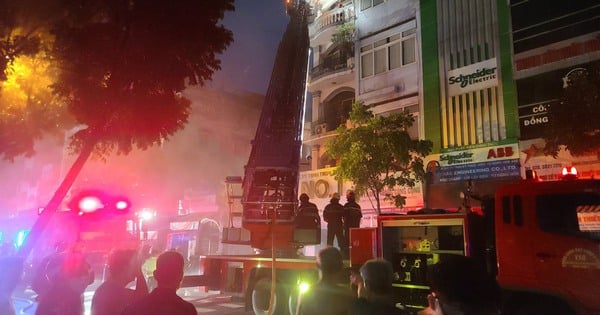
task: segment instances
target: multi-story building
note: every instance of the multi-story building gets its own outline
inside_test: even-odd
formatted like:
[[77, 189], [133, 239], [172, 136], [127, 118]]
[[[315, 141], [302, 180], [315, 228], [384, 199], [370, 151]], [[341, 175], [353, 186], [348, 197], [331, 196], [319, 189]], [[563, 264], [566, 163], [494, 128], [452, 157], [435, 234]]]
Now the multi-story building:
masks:
[[507, 1], [485, 0], [478, 1], [464, 0], [420, 0], [420, 6], [423, 95], [422, 112], [425, 137], [433, 142], [434, 150], [428, 158], [427, 169], [431, 176], [428, 187], [428, 206], [433, 207], [455, 207], [460, 205], [459, 193], [467, 188], [469, 181], [473, 183], [475, 192], [482, 194], [492, 193], [499, 184], [520, 177], [518, 141], [517, 109], [512, 72], [511, 50], [509, 29], [510, 19]]
[[[307, 111], [310, 115], [305, 131], [304, 144], [307, 151], [309, 168], [301, 174], [300, 190], [309, 194], [312, 200], [322, 209], [328, 202], [331, 192], [344, 192], [352, 187], [350, 183], [340, 183], [335, 180], [332, 173], [335, 161], [329, 158], [325, 152], [325, 144], [336, 134], [335, 129], [342, 124], [346, 124], [353, 101], [358, 100], [369, 106], [373, 113], [383, 115], [402, 110], [407, 110], [418, 116], [419, 110], [420, 71], [417, 39], [418, 35], [417, 19], [418, 1], [357, 0], [353, 1], [321, 0], [312, 2], [314, 10], [314, 19], [309, 27], [311, 49], [310, 70], [308, 90], [312, 96], [312, 105]], [[422, 196], [419, 187], [407, 192], [409, 197], [407, 206], [416, 208], [422, 206]], [[352, 33], [349, 43], [333, 40], [334, 34], [346, 31]], [[371, 213], [373, 207], [367, 200], [363, 200], [363, 213]], [[416, 123], [410, 131], [417, 138], [420, 125]], [[384, 207], [393, 208], [390, 204]]]
[[[539, 174], [549, 178], [567, 164], [579, 164], [587, 176], [599, 176], [598, 156], [574, 158], [562, 151], [558, 160], [541, 154], [543, 128], [548, 122], [546, 113], [556, 101], [569, 74], [597, 64], [600, 57], [600, 6], [591, 0], [568, 3], [561, 1], [435, 0], [378, 0], [326, 1], [314, 1], [314, 20], [310, 27], [312, 55], [308, 89], [313, 98], [304, 139], [308, 166], [301, 176], [301, 192], [307, 192], [321, 208], [327, 203], [331, 192], [343, 192], [351, 187], [351, 183], [339, 183], [331, 176], [335, 163], [325, 153], [325, 145], [335, 134], [335, 128], [346, 121], [353, 100], [363, 101], [375, 114], [382, 115], [408, 109], [417, 119], [410, 133], [416, 138], [431, 140], [434, 145], [433, 152], [426, 160], [429, 179], [424, 186], [405, 192], [409, 197], [406, 210], [426, 205], [433, 208], [455, 208], [461, 206], [460, 192], [470, 189], [479, 195], [492, 194], [498, 186], [524, 176], [526, 169], [537, 169]], [[332, 35], [350, 23], [353, 27], [353, 51], [348, 50], [332, 40]], [[367, 212], [373, 207], [366, 201]]]
[[568, 84], [570, 75], [600, 66], [600, 4], [593, 0], [567, 1], [554, 0], [550, 1], [520, 1], [514, 0], [510, 2], [514, 59], [514, 77], [516, 82], [518, 105], [522, 170], [535, 170], [542, 179], [552, 179], [559, 173], [561, 168], [568, 165], [576, 166], [581, 177], [600, 177], [600, 164], [597, 154], [574, 157], [567, 151], [561, 150], [556, 158], [542, 154], [545, 143], [543, 139], [544, 130], [552, 123], [550, 113], [552, 109], [562, 105], [559, 101], [563, 90]]

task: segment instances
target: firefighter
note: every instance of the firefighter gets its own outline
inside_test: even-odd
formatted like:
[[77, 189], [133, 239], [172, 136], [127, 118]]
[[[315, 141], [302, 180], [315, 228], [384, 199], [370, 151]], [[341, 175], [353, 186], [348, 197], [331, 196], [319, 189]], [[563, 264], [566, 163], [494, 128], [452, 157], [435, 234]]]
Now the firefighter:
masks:
[[346, 195], [347, 202], [344, 206], [344, 217], [343, 215], [344, 230], [345, 246], [342, 251], [345, 257], [349, 257], [349, 240], [350, 236], [349, 234], [350, 228], [356, 228], [360, 227], [360, 223], [362, 216], [361, 208], [358, 203], [357, 205], [354, 191], [348, 191]]
[[295, 223], [298, 228], [307, 229], [318, 229], [320, 226], [320, 218], [317, 206], [313, 203], [309, 202], [309, 197], [306, 193], [302, 193], [299, 198], [300, 202], [298, 209], [298, 213], [296, 217]]
[[334, 239], [337, 239], [337, 242], [340, 249], [345, 248], [346, 245], [343, 230], [343, 224], [344, 208], [339, 202], [340, 198], [338, 193], [334, 193], [331, 198], [329, 203], [324, 209], [323, 216], [324, 220], [328, 223], [327, 228], [327, 245], [333, 246]]

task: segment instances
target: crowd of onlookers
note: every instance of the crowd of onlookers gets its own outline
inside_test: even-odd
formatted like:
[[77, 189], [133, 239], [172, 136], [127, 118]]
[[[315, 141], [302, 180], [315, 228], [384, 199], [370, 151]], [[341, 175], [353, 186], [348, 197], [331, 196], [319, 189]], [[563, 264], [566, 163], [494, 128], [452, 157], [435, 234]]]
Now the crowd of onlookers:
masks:
[[[148, 256], [133, 250], [116, 250], [108, 257], [105, 279], [95, 291], [91, 303], [91, 315], [134, 314], [197, 314], [195, 306], [176, 295], [184, 274], [185, 260], [181, 254], [174, 250]], [[392, 286], [394, 275], [391, 263], [383, 259], [368, 260], [359, 270], [351, 271], [349, 279], [340, 282], [340, 276], [348, 270], [344, 268], [343, 255], [339, 248], [328, 246], [319, 252], [316, 259], [316, 266], [319, 271], [319, 280], [310, 290], [298, 296], [296, 315], [359, 314], [415, 314], [395, 303]], [[489, 276], [482, 267], [469, 257], [450, 255], [428, 269], [428, 282], [430, 289], [427, 308], [420, 311], [418, 315], [495, 315], [500, 290], [494, 278]], [[83, 315], [83, 292], [94, 280], [94, 275], [83, 254], [75, 249], [67, 250], [57, 247], [57, 251], [42, 261], [31, 285], [38, 295], [37, 315]], [[24, 260], [17, 256], [0, 257], [0, 315], [15, 315], [11, 300], [11, 295], [21, 280]], [[149, 282], [153, 289], [149, 290]]]
[[[363, 264], [359, 271], [351, 273], [350, 282], [357, 290], [353, 290], [347, 283], [340, 283], [339, 275], [344, 271], [342, 253], [336, 247], [327, 247], [319, 252], [316, 263], [320, 273], [320, 280], [308, 291], [300, 296], [296, 312], [297, 315], [351, 314], [356, 315], [379, 314], [415, 314], [414, 312], [397, 304], [393, 292], [394, 273], [391, 263], [383, 259], [376, 259], [370, 260]], [[492, 277], [474, 260], [468, 257], [457, 255], [449, 255], [443, 260], [429, 268], [429, 279], [430, 293], [428, 297], [428, 306], [416, 314], [420, 315], [496, 315], [499, 303], [500, 290], [496, 280]]]

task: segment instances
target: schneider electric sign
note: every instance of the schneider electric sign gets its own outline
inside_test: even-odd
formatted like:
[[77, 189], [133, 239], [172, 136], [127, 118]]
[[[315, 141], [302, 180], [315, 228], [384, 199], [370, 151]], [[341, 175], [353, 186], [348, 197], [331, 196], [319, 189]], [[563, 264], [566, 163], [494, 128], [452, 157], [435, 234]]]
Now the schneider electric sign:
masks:
[[497, 62], [495, 58], [494, 58], [449, 71], [447, 76], [448, 96], [454, 96], [491, 87], [496, 86], [498, 82], [497, 67]]

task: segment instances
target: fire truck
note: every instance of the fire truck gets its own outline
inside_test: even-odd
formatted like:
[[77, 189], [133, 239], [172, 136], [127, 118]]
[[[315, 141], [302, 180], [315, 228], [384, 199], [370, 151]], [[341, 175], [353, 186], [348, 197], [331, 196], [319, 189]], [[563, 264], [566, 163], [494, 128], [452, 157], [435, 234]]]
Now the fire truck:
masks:
[[[350, 259], [346, 261], [347, 268], [357, 268], [369, 258], [383, 258], [392, 262], [395, 272], [394, 286], [398, 303], [406, 308], [416, 310], [426, 306], [427, 287], [427, 266], [434, 264], [448, 255], [468, 255], [477, 259], [495, 274], [504, 291], [501, 314], [600, 314], [600, 231], [600, 182], [593, 180], [579, 180], [570, 175], [563, 181], [543, 182], [530, 178], [510, 184], [496, 191], [495, 195], [481, 197], [481, 212], [469, 211], [460, 212], [423, 210], [411, 215], [383, 215], [378, 217], [378, 227], [352, 229], [350, 233]], [[247, 308], [257, 313], [294, 314], [296, 294], [317, 279], [315, 258], [298, 256], [298, 247], [320, 243], [320, 229], [297, 229], [294, 223], [297, 205], [299, 168], [308, 48], [307, 20], [310, 12], [306, 1], [287, 1], [289, 23], [278, 50], [270, 83], [244, 177], [230, 177], [242, 185], [242, 195], [236, 196], [242, 202], [241, 227], [230, 226], [223, 228], [222, 241], [247, 245], [257, 250], [256, 255], [209, 255], [201, 257], [200, 275], [185, 277], [183, 286], [201, 285], [208, 289], [230, 292], [244, 296]]]
[[395, 274], [394, 287], [398, 302], [409, 308], [418, 309], [426, 306], [426, 295], [430, 292], [427, 283], [427, 267], [441, 260], [448, 255], [467, 255], [479, 260], [497, 279], [503, 291], [501, 314], [600, 314], [600, 301], [597, 297], [600, 292], [600, 181], [592, 179], [579, 179], [569, 173], [559, 181], [543, 182], [531, 177], [499, 188], [494, 195], [481, 197], [481, 211], [452, 212], [427, 210], [407, 215], [384, 215], [379, 217], [377, 228], [351, 230], [351, 265], [358, 265], [371, 258], [380, 257], [392, 262]]
[[[582, 179], [569, 175], [558, 181], [540, 181], [530, 177], [499, 188], [493, 196], [480, 196], [481, 207], [466, 208], [466, 211], [447, 211], [440, 209], [422, 209], [413, 213], [380, 215], [377, 228], [357, 228], [350, 231], [350, 260], [346, 262], [348, 267], [356, 269], [369, 259], [384, 258], [392, 263], [394, 270], [394, 294], [398, 304], [407, 309], [416, 311], [427, 306], [426, 296], [430, 293], [427, 283], [428, 267], [451, 255], [471, 256], [485, 266], [497, 279], [503, 291], [501, 314], [600, 314], [600, 301], [597, 297], [600, 292], [600, 180]], [[275, 260], [266, 257], [248, 256], [208, 256], [203, 259], [203, 281], [209, 288], [239, 293], [245, 296], [248, 307], [252, 307], [257, 315], [266, 311], [275, 276], [275, 314], [293, 314], [295, 295], [301, 290], [301, 286], [316, 280], [314, 259], [282, 258]]]

